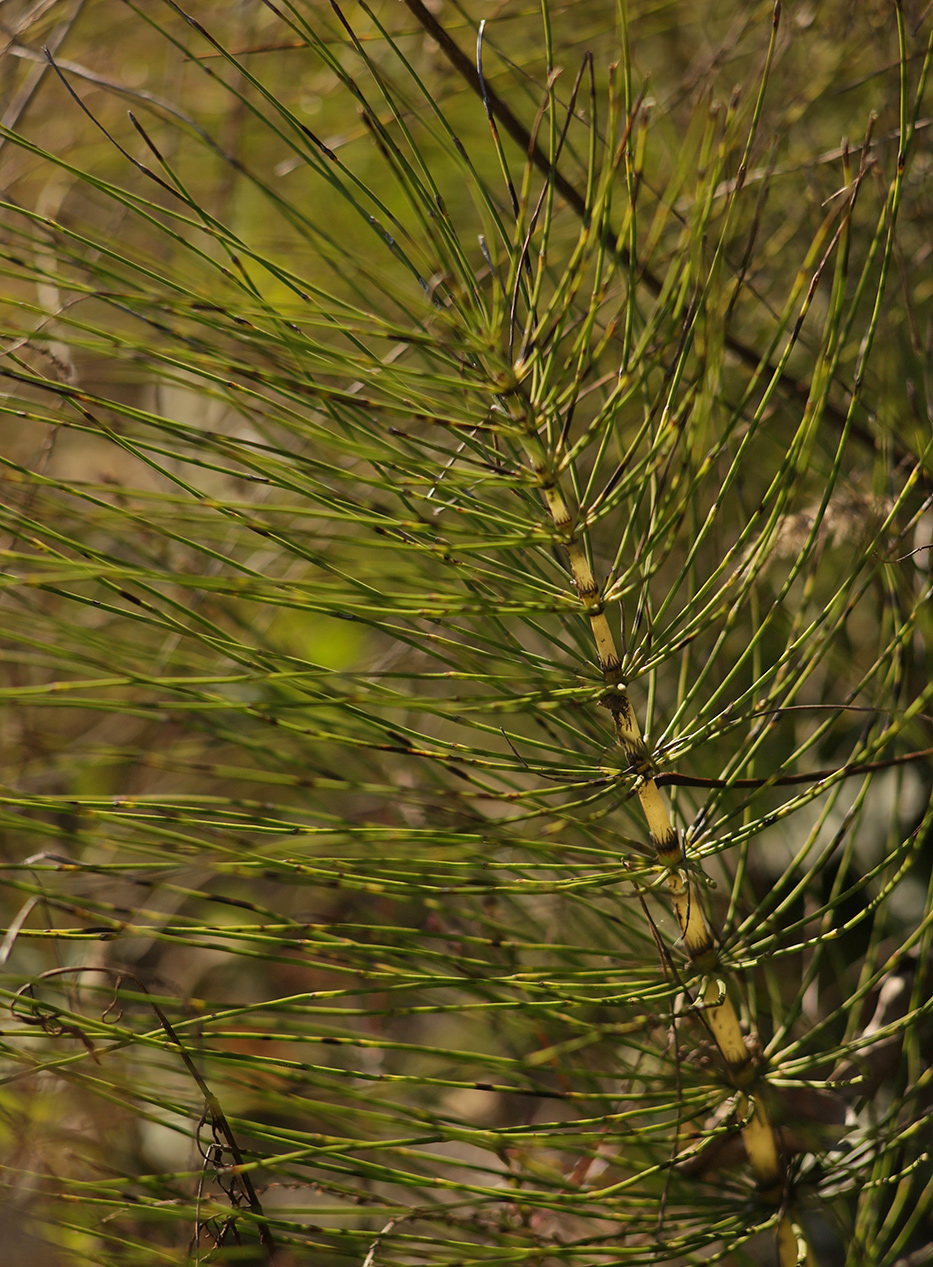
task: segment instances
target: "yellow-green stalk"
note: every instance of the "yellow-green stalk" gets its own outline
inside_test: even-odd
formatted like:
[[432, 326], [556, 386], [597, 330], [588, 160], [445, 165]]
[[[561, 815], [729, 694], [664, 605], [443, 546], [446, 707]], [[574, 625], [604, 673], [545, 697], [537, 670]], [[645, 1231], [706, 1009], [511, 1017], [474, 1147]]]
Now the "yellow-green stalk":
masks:
[[590, 622], [607, 691], [605, 702], [613, 718], [616, 734], [637, 780], [637, 791], [659, 865], [665, 869], [668, 888], [684, 947], [694, 969], [708, 976], [702, 993], [703, 1014], [734, 1086], [742, 1093], [743, 1141], [752, 1171], [763, 1194], [777, 1201], [783, 1194], [783, 1170], [777, 1138], [760, 1096], [748, 1095], [758, 1074], [756, 1059], [746, 1042], [725, 981], [716, 975], [717, 957], [715, 939], [699, 895], [683, 865], [680, 837], [672, 822], [666, 798], [655, 782], [653, 766], [622, 676], [622, 665], [604, 609], [601, 592], [572, 514], [532, 421], [523, 428], [523, 444], [557, 533], [567, 551], [577, 592]]

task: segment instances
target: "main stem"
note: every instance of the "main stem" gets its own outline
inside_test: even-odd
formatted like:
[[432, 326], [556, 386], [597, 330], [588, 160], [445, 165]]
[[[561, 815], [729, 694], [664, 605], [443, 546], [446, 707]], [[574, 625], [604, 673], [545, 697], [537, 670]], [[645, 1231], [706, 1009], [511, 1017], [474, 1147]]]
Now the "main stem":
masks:
[[715, 939], [698, 893], [683, 865], [681, 839], [673, 824], [666, 798], [655, 782], [653, 766], [623, 679], [621, 661], [605, 613], [601, 591], [557, 476], [540, 439], [529, 403], [524, 401], [526, 420], [522, 428], [524, 446], [556, 531], [568, 553], [577, 592], [590, 622], [607, 691], [605, 702], [612, 715], [616, 734], [637, 780], [637, 793], [644, 813], [659, 866], [665, 868], [668, 888], [685, 950], [694, 969], [707, 977], [702, 994], [703, 1013], [732, 1083], [741, 1094], [743, 1114], [742, 1136], [748, 1159], [762, 1194], [773, 1200], [780, 1200], [784, 1187], [784, 1172], [776, 1135], [760, 1096], [750, 1094], [758, 1075], [757, 1059], [746, 1044], [726, 981], [716, 974], [718, 955]]

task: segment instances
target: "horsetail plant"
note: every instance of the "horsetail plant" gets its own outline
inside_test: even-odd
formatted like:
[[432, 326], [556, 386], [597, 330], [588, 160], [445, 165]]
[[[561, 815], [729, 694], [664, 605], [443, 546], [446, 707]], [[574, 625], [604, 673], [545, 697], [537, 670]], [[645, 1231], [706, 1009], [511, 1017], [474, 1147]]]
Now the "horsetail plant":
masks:
[[235, 6], [56, 1], [15, 6], [4, 33], [0, 547], [3, 774], [2, 1119], [11, 1251], [53, 1263], [249, 1262], [351, 1264], [921, 1263], [930, 1243], [930, 774], [931, 306], [925, 165], [931, 14], [888, 8], [602, 4], [271, 3]]

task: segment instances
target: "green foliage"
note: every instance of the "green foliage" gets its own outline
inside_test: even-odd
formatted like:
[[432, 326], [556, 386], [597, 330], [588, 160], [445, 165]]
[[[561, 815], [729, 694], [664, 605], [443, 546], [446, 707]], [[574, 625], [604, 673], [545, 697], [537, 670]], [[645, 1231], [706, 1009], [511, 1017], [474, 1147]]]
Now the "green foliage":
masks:
[[[419, 5], [101, 3], [21, 6], [10, 17], [0, 257], [2, 796], [2, 1141], [15, 1223], [53, 1262], [355, 1264], [773, 1262], [777, 1233], [801, 1240], [780, 1261], [887, 1264], [924, 1262], [931, 1234], [930, 1085], [931, 428], [928, 110], [931, 14], [834, 2], [777, 16], [767, 4]], [[738, 1009], [756, 1072], [750, 1100], [727, 1074], [707, 1022], [709, 988]], [[634, 769], [593, 638], [605, 612], [651, 761]], [[778, 1194], [761, 1192], [741, 1146], [757, 1097], [778, 1132], [784, 1173]], [[661, 866], [637, 799], [651, 774], [668, 792], [683, 848], [679, 867]], [[715, 964], [687, 955], [666, 892], [682, 876], [717, 933]], [[583, 593], [575, 550], [598, 586]]]

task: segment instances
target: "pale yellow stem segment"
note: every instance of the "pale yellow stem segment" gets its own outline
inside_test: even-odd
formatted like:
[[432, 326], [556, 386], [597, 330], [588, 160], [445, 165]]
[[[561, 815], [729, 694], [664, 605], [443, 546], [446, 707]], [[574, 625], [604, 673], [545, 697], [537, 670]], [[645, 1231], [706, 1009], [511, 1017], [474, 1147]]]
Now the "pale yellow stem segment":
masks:
[[[715, 939], [696, 890], [683, 866], [680, 838], [672, 822], [666, 799], [654, 780], [653, 766], [622, 678], [621, 661], [604, 611], [600, 588], [593, 573], [583, 541], [575, 532], [573, 518], [556, 477], [548, 473], [547, 459], [535, 430], [525, 431], [526, 448], [555, 527], [568, 552], [577, 592], [589, 619], [608, 692], [604, 700], [613, 717], [616, 735], [637, 778], [637, 791], [659, 864], [667, 869], [667, 882], [683, 944], [692, 964], [701, 971], [712, 971], [716, 965]], [[756, 1068], [724, 981], [710, 978], [703, 992], [704, 1015], [734, 1085], [745, 1092], [756, 1077]], [[775, 1133], [760, 1098], [756, 1096], [742, 1135], [750, 1165], [760, 1188], [778, 1200], [781, 1196], [784, 1172]], [[781, 1267], [797, 1262], [796, 1233], [783, 1231], [789, 1220], [782, 1216], [778, 1233], [785, 1238], [789, 1254], [792, 1235], [795, 1247], [793, 1260], [781, 1255]]]
[[783, 1213], [780, 1218], [777, 1233], [779, 1267], [817, 1267], [803, 1230], [792, 1219], [789, 1214]]

